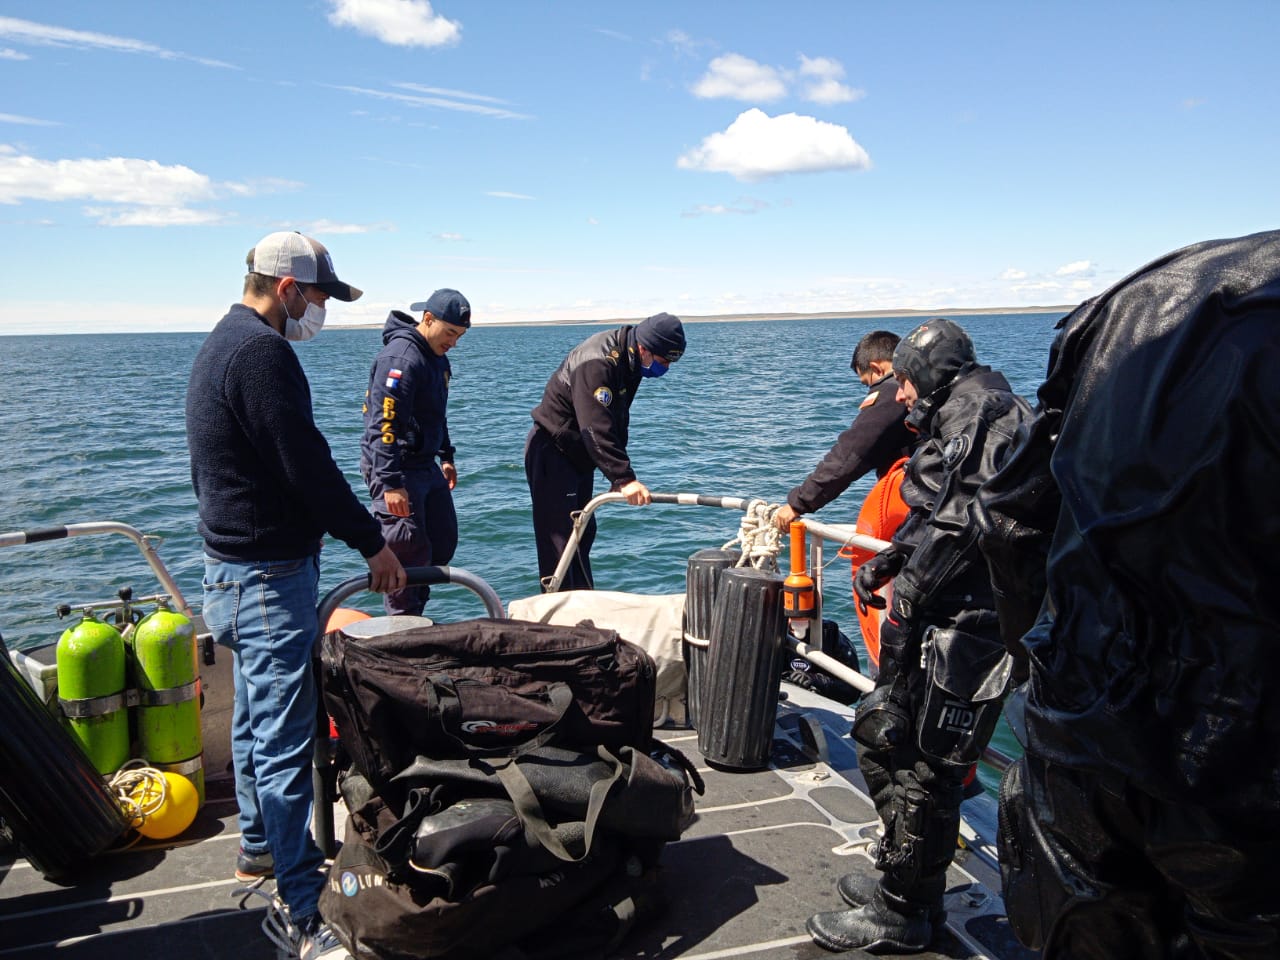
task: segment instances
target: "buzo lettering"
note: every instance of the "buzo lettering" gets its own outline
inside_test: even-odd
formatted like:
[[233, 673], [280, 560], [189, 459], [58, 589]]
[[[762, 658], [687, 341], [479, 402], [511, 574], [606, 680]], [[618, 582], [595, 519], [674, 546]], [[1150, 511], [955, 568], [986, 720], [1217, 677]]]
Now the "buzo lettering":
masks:
[[389, 395], [383, 398], [382, 408], [381, 441], [385, 444], [393, 444], [396, 439], [392, 428], [395, 417], [395, 399]]

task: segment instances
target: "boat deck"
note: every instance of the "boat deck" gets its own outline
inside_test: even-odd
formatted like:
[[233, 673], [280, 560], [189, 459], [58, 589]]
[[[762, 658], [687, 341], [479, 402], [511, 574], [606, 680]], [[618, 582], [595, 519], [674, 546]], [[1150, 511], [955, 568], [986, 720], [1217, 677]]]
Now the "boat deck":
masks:
[[[709, 960], [725, 957], [800, 960], [833, 956], [811, 942], [804, 925], [810, 913], [843, 908], [834, 886], [843, 873], [874, 870], [866, 851], [879, 825], [857, 770], [853, 743], [847, 738], [851, 709], [784, 684], [770, 769], [748, 773], [710, 769], [699, 753], [694, 730], [661, 730], [658, 734], [693, 759], [707, 781], [706, 795], [697, 798], [698, 818], [681, 840], [666, 847], [662, 860], [669, 903], [666, 913], [632, 932], [615, 958]], [[231, 875], [239, 836], [230, 781], [211, 780], [208, 801], [181, 844], [140, 844], [97, 857], [68, 887], [50, 883], [10, 849], [0, 850], [0, 958], [85, 957], [95, 960], [179, 955], [190, 960], [269, 960], [275, 949], [259, 929], [265, 900], [241, 894], [242, 886]], [[985, 796], [966, 803], [966, 825], [947, 893], [948, 928], [925, 958], [1028, 958], [1036, 956], [1015, 943], [1003, 914], [993, 850], [994, 802]]]

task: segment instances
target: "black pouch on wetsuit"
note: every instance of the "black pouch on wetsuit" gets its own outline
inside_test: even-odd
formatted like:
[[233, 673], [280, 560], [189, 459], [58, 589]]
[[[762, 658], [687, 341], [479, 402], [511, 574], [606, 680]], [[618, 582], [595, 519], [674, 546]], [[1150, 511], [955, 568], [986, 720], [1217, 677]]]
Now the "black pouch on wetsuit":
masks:
[[916, 732], [918, 746], [925, 755], [944, 762], [967, 767], [979, 759], [993, 732], [1001, 712], [1002, 700], [1010, 679], [1013, 662], [999, 639], [991, 639], [952, 628], [929, 627], [925, 632], [921, 648], [921, 659], [926, 675], [924, 702], [919, 714]]

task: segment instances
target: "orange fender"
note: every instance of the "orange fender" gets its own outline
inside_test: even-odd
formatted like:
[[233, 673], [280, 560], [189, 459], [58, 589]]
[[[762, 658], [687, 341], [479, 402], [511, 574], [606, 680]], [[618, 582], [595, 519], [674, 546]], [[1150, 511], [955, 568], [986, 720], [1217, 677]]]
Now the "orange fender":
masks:
[[[888, 541], [908, 515], [909, 508], [900, 494], [908, 457], [902, 457], [877, 481], [861, 506], [855, 528], [858, 533]], [[865, 647], [871, 660], [878, 668], [880, 624], [885, 611], [869, 608], [863, 612], [855, 597], [855, 606]], [[858, 567], [873, 556], [874, 552], [847, 543], [838, 554], [851, 560], [851, 575], [856, 576]], [[891, 587], [885, 587], [886, 599], [891, 603]]]

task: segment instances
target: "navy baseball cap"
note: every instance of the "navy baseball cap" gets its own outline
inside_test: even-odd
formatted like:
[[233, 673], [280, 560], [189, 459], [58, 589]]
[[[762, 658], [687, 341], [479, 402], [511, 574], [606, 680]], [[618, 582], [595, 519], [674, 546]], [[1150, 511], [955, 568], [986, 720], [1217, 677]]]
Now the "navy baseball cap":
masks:
[[665, 312], [646, 318], [635, 327], [635, 332], [638, 342], [655, 355], [671, 362], [679, 361], [686, 348], [686, 340], [682, 324], [679, 318]]
[[415, 313], [422, 312], [429, 312], [437, 319], [456, 326], [467, 328], [471, 325], [471, 308], [468, 300], [458, 290], [443, 288], [435, 291], [427, 300], [411, 304], [410, 311]]

